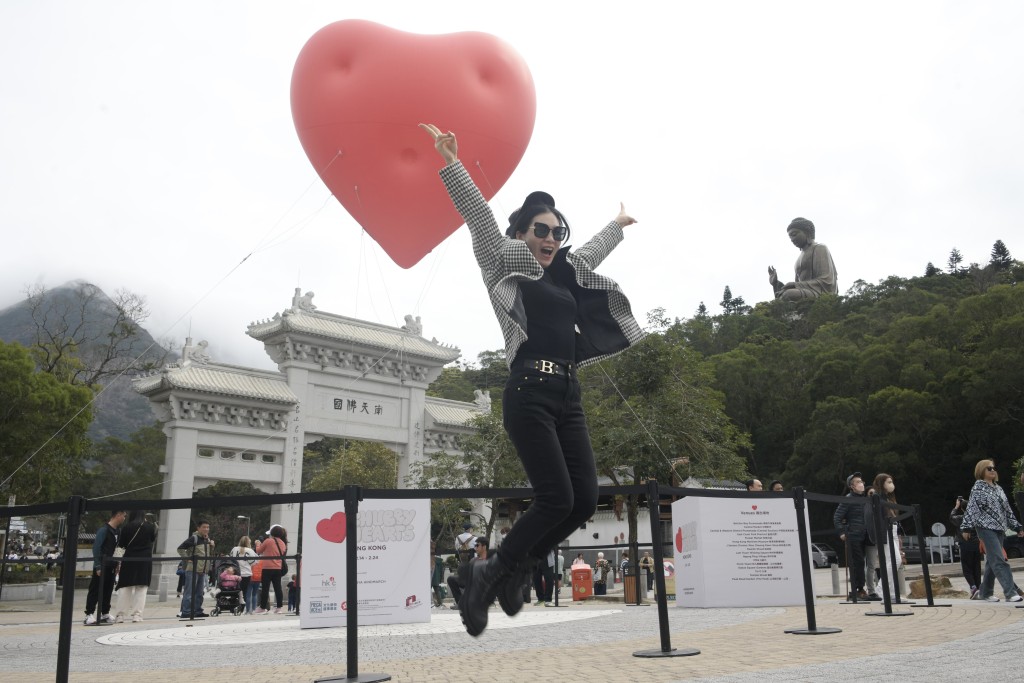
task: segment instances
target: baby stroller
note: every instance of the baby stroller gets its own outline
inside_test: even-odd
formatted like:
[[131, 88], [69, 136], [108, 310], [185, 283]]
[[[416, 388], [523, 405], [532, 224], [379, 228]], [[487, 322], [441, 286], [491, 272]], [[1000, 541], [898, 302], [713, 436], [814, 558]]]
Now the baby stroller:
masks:
[[[216, 603], [210, 614], [215, 617], [222, 612], [229, 612], [236, 616], [243, 614], [245, 607], [241, 594], [241, 585], [239, 564], [234, 558], [227, 558], [216, 563], [215, 568], [216, 583], [215, 596]], [[220, 577], [221, 573], [229, 566], [234, 568], [235, 574], [239, 579], [238, 583], [233, 586], [225, 586]]]

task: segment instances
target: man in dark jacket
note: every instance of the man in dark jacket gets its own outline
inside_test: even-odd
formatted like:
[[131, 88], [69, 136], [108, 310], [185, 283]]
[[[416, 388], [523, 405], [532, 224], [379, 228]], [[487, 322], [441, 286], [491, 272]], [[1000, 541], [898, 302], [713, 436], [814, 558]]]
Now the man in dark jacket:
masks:
[[214, 554], [214, 542], [209, 537], [210, 524], [205, 519], [198, 519], [196, 523], [196, 531], [177, 547], [178, 555], [184, 560], [185, 577], [184, 591], [179, 614], [181, 618], [207, 617], [202, 610], [203, 598], [207, 583], [208, 574], [213, 565], [210, 559]]
[[[117, 567], [117, 563], [112, 557], [117, 543], [118, 529], [126, 519], [126, 512], [122, 510], [113, 510], [109, 521], [97, 530], [93, 546], [93, 570], [88, 590], [85, 610], [86, 614], [85, 625], [114, 623], [109, 614]], [[99, 617], [96, 613], [98, 603], [102, 608]], [[100, 600], [102, 586], [102, 601]]]
[[867, 528], [865, 524], [865, 488], [861, 473], [855, 472], [847, 478], [848, 497], [852, 499], [850, 503], [843, 503], [838, 506], [833, 519], [834, 525], [840, 532], [840, 539], [844, 541], [848, 550], [847, 557], [847, 564], [850, 573], [851, 589], [848, 599], [867, 600], [872, 598], [865, 590], [865, 551], [867, 540]]

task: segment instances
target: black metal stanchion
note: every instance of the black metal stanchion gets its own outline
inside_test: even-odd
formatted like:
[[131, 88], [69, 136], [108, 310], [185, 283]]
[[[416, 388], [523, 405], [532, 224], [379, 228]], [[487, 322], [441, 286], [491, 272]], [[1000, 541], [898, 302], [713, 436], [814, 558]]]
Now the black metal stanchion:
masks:
[[69, 679], [70, 654], [75, 592], [75, 570], [77, 562], [77, 539], [85, 499], [80, 496], [73, 496], [69, 499], [68, 516], [68, 525], [63, 549], [64, 555], [62, 571], [62, 590], [56, 673], [56, 683], [67, 683]]
[[[914, 612], [894, 612], [892, 608], [891, 591], [889, 583], [888, 568], [889, 562], [886, 558], [884, 552], [879, 552], [879, 565], [883, 589], [884, 612], [866, 612], [865, 616], [909, 616]], [[876, 547], [880, 545], [887, 533], [884, 527], [882, 518], [883, 510], [881, 500], [878, 495], [869, 497], [872, 507], [873, 525], [875, 529]]]
[[633, 656], [647, 658], [691, 656], [700, 654], [700, 650], [689, 648], [672, 648], [670, 640], [666, 593], [666, 585], [664, 575], [664, 554], [661, 539], [661, 528], [659, 516], [659, 502], [660, 497], [657, 480], [647, 480], [647, 490], [650, 512], [651, 533], [655, 566], [655, 579], [657, 591], [657, 600], [661, 648], [657, 650], [645, 650], [633, 652]]
[[353, 485], [345, 485], [344, 492], [346, 527], [346, 612], [347, 675], [343, 677], [332, 677], [316, 679], [315, 683], [343, 682], [352, 683], [374, 683], [391, 680], [391, 675], [373, 673], [360, 675], [358, 671], [358, 616], [357, 545], [358, 529], [357, 525], [358, 503], [362, 496], [361, 487]]
[[[845, 553], [847, 599], [840, 602], [840, 604], [852, 604], [856, 605], [862, 603], [858, 599], [857, 590], [851, 590], [850, 577], [850, 561], [851, 554], [850, 533], [847, 528], [844, 541]], [[864, 559], [862, 556], [861, 563], [864, 564]]]
[[921, 549], [921, 563], [926, 599], [926, 603], [921, 607], [952, 607], [951, 603], [937, 604], [934, 601], [933, 591], [930, 581], [929, 563], [926, 558], [930, 553], [925, 553], [925, 540], [922, 529], [922, 523], [920, 509], [920, 504], [913, 504], [913, 513], [919, 546]]
[[804, 491], [802, 487], [794, 487], [793, 492], [794, 505], [796, 512], [800, 551], [805, 603], [807, 618], [807, 628], [786, 629], [785, 633], [800, 635], [816, 635], [840, 633], [841, 629], [833, 627], [817, 627], [814, 606], [814, 600], [813, 577], [811, 571], [811, 561], [805, 512], [805, 504]]

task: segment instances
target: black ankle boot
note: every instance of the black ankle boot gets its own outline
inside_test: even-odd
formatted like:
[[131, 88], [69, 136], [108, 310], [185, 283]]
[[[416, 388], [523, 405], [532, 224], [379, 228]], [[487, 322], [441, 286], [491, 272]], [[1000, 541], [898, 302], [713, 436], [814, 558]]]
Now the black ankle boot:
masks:
[[518, 565], [497, 595], [499, 604], [507, 616], [515, 616], [522, 608], [524, 604], [524, 588], [528, 583], [533, 574], [538, 559], [529, 556]]
[[477, 637], [486, 629], [488, 618], [488, 610], [497, 595], [503, 588], [512, 573], [500, 560], [497, 554], [490, 556], [482, 568], [478, 564], [471, 568], [470, 579], [460, 602], [460, 608], [462, 619], [468, 633], [472, 636]]

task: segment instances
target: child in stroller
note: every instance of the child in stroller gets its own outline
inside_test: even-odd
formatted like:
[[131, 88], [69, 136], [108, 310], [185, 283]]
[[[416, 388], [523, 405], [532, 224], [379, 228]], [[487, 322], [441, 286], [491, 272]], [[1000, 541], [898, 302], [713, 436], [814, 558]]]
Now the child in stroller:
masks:
[[231, 612], [234, 616], [239, 616], [244, 612], [245, 606], [241, 594], [240, 586], [241, 578], [237, 560], [228, 558], [218, 562], [216, 567], [217, 579], [215, 595], [216, 604], [210, 616], [217, 616], [223, 611]]

